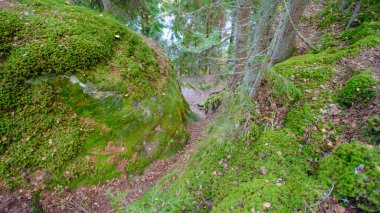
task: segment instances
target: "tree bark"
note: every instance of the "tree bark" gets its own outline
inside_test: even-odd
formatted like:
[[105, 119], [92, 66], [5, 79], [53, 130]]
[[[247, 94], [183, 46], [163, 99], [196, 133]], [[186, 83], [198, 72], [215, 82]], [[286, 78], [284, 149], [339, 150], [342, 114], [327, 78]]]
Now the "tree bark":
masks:
[[231, 28], [230, 32], [229, 47], [228, 51], [229, 55], [229, 59], [230, 57], [231, 59], [235, 57], [233, 51], [235, 42], [236, 26], [236, 10], [234, 9], [231, 15]]
[[252, 0], [237, 0], [236, 17], [237, 15], [237, 24], [236, 22], [237, 28], [235, 37], [236, 45], [236, 63], [232, 80], [231, 85], [234, 87], [236, 87], [238, 83], [242, 82], [243, 77], [243, 73], [246, 69], [247, 66], [248, 52], [249, 27], [250, 15], [252, 4]]
[[258, 15], [257, 25], [256, 23], [255, 28], [253, 39], [253, 49], [249, 60], [250, 64], [248, 71], [244, 74], [243, 84], [248, 87], [253, 87], [255, 81], [260, 80], [258, 74], [261, 70], [264, 62], [259, 60], [264, 60], [262, 56], [266, 56], [267, 50], [270, 44], [272, 38], [271, 33], [272, 24], [272, 20], [275, 16], [278, 0], [266, 0], [261, 3]]
[[102, 0], [103, 7], [105, 12], [112, 12], [112, 5], [111, 0]]
[[271, 57], [271, 63], [274, 64], [285, 60], [290, 57], [294, 49], [294, 43], [297, 33], [297, 28], [300, 22], [300, 20], [303, 15], [307, 2], [308, 1], [302, 0], [290, 0], [290, 4], [285, 5], [283, 14], [282, 19], [278, 28], [278, 39], [273, 49], [273, 53]]

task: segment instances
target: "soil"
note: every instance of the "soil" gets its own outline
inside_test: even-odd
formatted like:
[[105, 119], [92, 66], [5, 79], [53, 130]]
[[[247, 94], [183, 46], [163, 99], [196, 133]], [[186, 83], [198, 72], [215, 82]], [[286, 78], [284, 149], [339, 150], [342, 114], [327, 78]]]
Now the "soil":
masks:
[[0, 9], [3, 10], [8, 10], [14, 5], [18, 4], [20, 3], [9, 0], [0, 0]]

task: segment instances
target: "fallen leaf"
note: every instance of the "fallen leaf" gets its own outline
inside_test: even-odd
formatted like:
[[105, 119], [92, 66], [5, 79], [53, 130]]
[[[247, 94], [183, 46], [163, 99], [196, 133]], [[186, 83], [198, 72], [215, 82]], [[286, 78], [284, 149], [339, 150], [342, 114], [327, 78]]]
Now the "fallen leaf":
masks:
[[337, 204], [335, 205], [334, 206], [334, 212], [337, 213], [345, 213], [346, 211], [346, 209], [344, 207], [340, 206]]
[[262, 205], [266, 208], [270, 208], [271, 207], [271, 203], [267, 202], [266, 202]]

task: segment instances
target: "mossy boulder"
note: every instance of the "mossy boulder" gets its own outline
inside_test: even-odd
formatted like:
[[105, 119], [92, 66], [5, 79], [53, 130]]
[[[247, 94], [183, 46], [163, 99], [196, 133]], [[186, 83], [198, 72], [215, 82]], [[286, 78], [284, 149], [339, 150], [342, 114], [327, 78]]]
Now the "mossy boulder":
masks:
[[363, 144], [354, 142], [356, 143], [345, 143], [335, 149], [333, 153], [322, 161], [320, 167], [320, 176], [322, 180], [331, 185], [334, 183], [334, 188], [333, 195], [340, 199], [346, 199], [353, 204], [358, 203], [358, 207], [363, 210], [370, 212], [374, 212], [380, 208], [380, 173], [379, 169], [380, 159], [380, 151], [379, 147], [373, 147]]
[[374, 78], [369, 74], [363, 73], [361, 73], [350, 78], [346, 83], [343, 89], [340, 93], [338, 98], [341, 105], [345, 107], [350, 107], [355, 104], [361, 103], [365, 103], [375, 97], [378, 91], [375, 87], [377, 83], [378, 83], [376, 79]]
[[1, 44], [0, 79], [0, 182], [5, 183], [10, 187], [26, 184], [28, 177], [36, 171], [43, 170], [52, 174], [49, 183], [72, 186], [98, 184], [123, 174], [141, 173], [148, 164], [159, 158], [168, 156], [184, 146], [188, 136], [185, 125], [190, 111], [169, 64], [164, 71], [156, 57], [164, 58], [157, 49], [110, 16], [101, 14], [79, 6], [74, 6], [62, 1], [34, 1], [24, 0], [15, 6], [4, 11], [0, 11], [0, 38]]

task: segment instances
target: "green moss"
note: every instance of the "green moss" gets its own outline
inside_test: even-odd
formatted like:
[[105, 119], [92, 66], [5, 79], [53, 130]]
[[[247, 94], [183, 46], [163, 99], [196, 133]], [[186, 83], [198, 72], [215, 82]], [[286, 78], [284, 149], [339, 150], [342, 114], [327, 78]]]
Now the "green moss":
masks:
[[0, 135], [2, 135], [2, 140], [0, 148], [1, 155], [0, 170], [0, 179], [4, 181], [11, 181], [10, 186], [13, 178], [20, 181], [21, 173], [25, 172], [29, 173], [34, 171], [36, 168], [45, 169], [51, 171], [57, 171], [63, 163], [64, 164], [79, 152], [84, 142], [83, 138], [86, 134], [87, 127], [80, 123], [78, 118], [72, 118], [72, 111], [66, 106], [54, 100], [53, 91], [51, 87], [45, 83], [41, 83], [30, 87], [27, 94], [23, 96], [25, 104], [23, 108], [18, 108], [11, 112], [1, 114], [0, 131]]
[[331, 156], [328, 157], [321, 162], [320, 171], [320, 178], [330, 184], [335, 183], [334, 192], [332, 193], [340, 199], [348, 199], [352, 205], [358, 203], [358, 207], [363, 210], [373, 212], [380, 208], [380, 196], [379, 192], [380, 180], [380, 173], [377, 167], [380, 162], [380, 151], [378, 147], [374, 148], [358, 143], [346, 143], [335, 149]]
[[[16, 186], [25, 182], [21, 174], [29, 174], [41, 169], [49, 172], [54, 177], [49, 183], [72, 186], [87, 185], [102, 183], [123, 173], [141, 173], [148, 164], [154, 160], [171, 155], [183, 146], [188, 136], [185, 124], [189, 115], [189, 107], [184, 99], [176, 82], [170, 77], [172, 70], [166, 71], [161, 70], [155, 54], [139, 36], [110, 17], [77, 6], [73, 6], [61, 1], [34, 1], [24, 0], [10, 12], [0, 12], [1, 43], [12, 47], [7, 52], [0, 74], [0, 139], [0, 180], [11, 186]], [[122, 150], [112, 154], [102, 154], [110, 142]], [[66, 76], [76, 75], [86, 86], [71, 83]], [[129, 166], [122, 171], [117, 171], [117, 165], [125, 158]], [[154, 144], [154, 153], [147, 153], [146, 144]]]
[[208, 113], [210, 111], [213, 113], [217, 110], [222, 103], [223, 96], [223, 92], [219, 93], [216, 93], [210, 94], [206, 100], [202, 103], [198, 104], [198, 106], [202, 108], [205, 112], [206, 113]]
[[[358, 1], [350, 0], [343, 0], [347, 3], [345, 8], [341, 8], [342, 0], [338, 1], [326, 1], [322, 3], [329, 4], [325, 8], [320, 14], [316, 15], [318, 19], [320, 17], [323, 21], [319, 25], [319, 29], [323, 30], [333, 24], [337, 25], [344, 29], [349, 22], [352, 16], [354, 3]], [[380, 17], [377, 11], [380, 9], [380, 3], [376, 0], [360, 0], [360, 11], [356, 14], [356, 18], [352, 24], [354, 26], [360, 25], [365, 22], [379, 21]]]
[[351, 107], [353, 104], [358, 103], [365, 103], [367, 102], [376, 96], [377, 92], [378, 92], [375, 87], [377, 84], [377, 80], [375, 79], [369, 74], [362, 73], [354, 76], [349, 79], [346, 83], [343, 89], [340, 93], [338, 97], [338, 100], [341, 105], [347, 107]]
[[364, 38], [368, 36], [375, 35], [380, 33], [380, 22], [366, 22], [357, 27], [346, 31], [342, 33], [341, 38], [345, 41], [350, 43], [348, 44], [353, 44]]
[[376, 116], [371, 117], [367, 122], [363, 128], [364, 132], [369, 136], [373, 138], [374, 143], [377, 144], [380, 142], [380, 116], [378, 115], [374, 115]]
[[312, 122], [316, 120], [316, 116], [312, 113], [312, 109], [310, 105], [303, 105], [305, 106], [295, 107], [293, 108], [289, 111], [284, 120], [285, 124], [285, 127], [291, 130], [295, 133], [301, 135], [305, 133], [306, 129], [306, 127], [312, 126]]
[[[142, 173], [145, 167], [158, 158], [163, 158], [171, 155], [184, 146], [188, 136], [185, 126], [188, 117], [189, 107], [184, 100], [177, 85], [174, 81], [170, 80], [166, 89], [165, 93], [172, 95], [145, 100], [137, 104], [129, 98], [114, 95], [105, 99], [96, 99], [84, 93], [82, 88], [78, 85], [73, 86], [67, 79], [58, 78], [51, 80], [63, 102], [72, 107], [79, 116], [93, 119], [99, 124], [95, 128], [88, 136], [82, 152], [88, 155], [94, 152], [102, 152], [110, 141], [114, 144], [124, 148], [125, 150], [116, 154], [116, 159], [113, 165], [107, 173], [115, 173], [117, 163], [124, 158], [128, 160], [129, 165], [125, 172], [129, 174], [136, 173]], [[79, 180], [73, 178], [71, 186], [93, 183], [91, 180], [97, 180], [103, 182], [108, 179], [100, 177], [104, 174], [101, 172], [95, 173], [93, 172], [87, 175], [92, 178], [77, 177]], [[154, 153], [147, 156], [146, 143], [154, 143]], [[95, 168], [100, 168], [104, 167], [104, 163], [100, 161], [96, 161], [93, 166]], [[101, 125], [104, 125], [110, 130], [104, 131]], [[162, 104], [157, 105], [157, 101]]]
[[11, 50], [13, 45], [12, 44], [17, 33], [22, 27], [22, 22], [17, 15], [14, 14], [6, 11], [1, 10], [0, 13], [0, 60], [6, 58]]
[[322, 22], [319, 26], [320, 29], [322, 30], [326, 28], [338, 20], [339, 20], [338, 15], [333, 13], [334, 14], [329, 14], [328, 16], [324, 18]]

